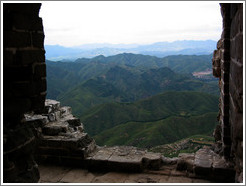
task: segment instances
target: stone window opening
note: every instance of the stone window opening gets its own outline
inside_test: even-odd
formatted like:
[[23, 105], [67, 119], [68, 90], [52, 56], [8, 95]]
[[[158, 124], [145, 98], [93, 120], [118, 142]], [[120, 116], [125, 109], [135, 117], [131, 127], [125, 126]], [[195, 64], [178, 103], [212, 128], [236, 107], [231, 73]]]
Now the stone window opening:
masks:
[[[93, 139], [83, 133], [78, 119], [72, 116], [68, 107], [60, 107], [59, 102], [45, 101], [46, 91], [46, 64], [45, 66], [44, 36], [42, 20], [38, 15], [41, 4], [35, 3], [2, 3], [3, 15], [3, 104], [3, 182], [38, 182], [40, 178], [39, 170], [35, 161], [43, 161], [53, 163], [75, 165], [85, 166], [90, 169], [106, 168], [117, 169], [122, 168], [122, 171], [130, 170], [137, 171], [142, 171], [143, 169], [154, 170], [158, 169], [162, 162], [173, 164], [175, 160], [164, 160], [156, 154], [139, 151], [135, 148], [121, 147], [111, 147], [115, 149], [106, 149], [97, 151], [98, 154], [92, 154], [95, 147]], [[228, 174], [228, 178], [235, 177], [229, 182], [243, 182], [243, 142], [244, 138], [243, 133], [243, 32], [243, 9], [244, 3], [221, 3], [221, 9], [223, 20], [223, 30], [221, 38], [214, 53], [213, 62], [213, 72], [214, 76], [219, 77], [219, 84], [221, 92], [220, 99], [220, 125], [216, 128], [215, 136], [217, 136], [218, 145], [217, 148], [221, 151], [223, 158], [219, 158], [214, 163], [210, 158], [215, 159], [219, 157], [208, 149], [201, 150], [197, 156], [181, 157], [177, 162], [177, 170], [185, 170], [200, 176], [213, 179], [222, 179], [220, 170], [223, 170], [223, 177]], [[67, 126], [63, 126], [55, 125], [50, 128], [45, 127], [47, 123], [52, 117], [60, 115], [60, 121], [66, 118]], [[64, 135], [63, 140], [56, 137], [46, 137], [42, 136], [43, 132], [53, 133], [70, 131], [68, 136]], [[136, 158], [135, 162], [119, 159], [120, 156], [127, 157], [125, 152]], [[223, 167], [215, 167], [224, 159], [234, 166], [223, 164]], [[31, 111], [35, 111], [35, 117], [23, 114]], [[35, 154], [37, 146], [39, 154]]]

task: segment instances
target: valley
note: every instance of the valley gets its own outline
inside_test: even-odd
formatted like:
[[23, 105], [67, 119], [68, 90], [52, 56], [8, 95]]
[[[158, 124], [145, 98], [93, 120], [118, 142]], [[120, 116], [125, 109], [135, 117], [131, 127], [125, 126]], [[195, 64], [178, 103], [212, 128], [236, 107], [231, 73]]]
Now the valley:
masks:
[[168, 56], [161, 58], [153, 56], [138, 54], [124, 53], [106, 57], [101, 55], [93, 58], [79, 58], [73, 62], [69, 61], [46, 61], [47, 67], [48, 93], [47, 97], [50, 99], [55, 99], [60, 101], [62, 105], [67, 105], [71, 106], [75, 115], [80, 118], [84, 125], [85, 129], [96, 141], [98, 145], [105, 145], [109, 146], [120, 145], [127, 145], [150, 149], [161, 145], [173, 143], [184, 138], [196, 135], [200, 135], [211, 136], [214, 128], [217, 124], [218, 97], [219, 93], [217, 79], [213, 78], [200, 78], [198, 72], [210, 72], [212, 55], [186, 55]]

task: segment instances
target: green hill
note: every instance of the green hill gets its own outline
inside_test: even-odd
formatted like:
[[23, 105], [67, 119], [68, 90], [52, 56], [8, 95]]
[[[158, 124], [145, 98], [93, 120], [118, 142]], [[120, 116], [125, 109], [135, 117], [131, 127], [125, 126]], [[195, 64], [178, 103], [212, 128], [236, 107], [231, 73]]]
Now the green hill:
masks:
[[[110, 68], [106, 73], [99, 77], [83, 81], [75, 86], [64, 93], [56, 97], [63, 105], [69, 105], [73, 108], [73, 112], [79, 117], [83, 115], [86, 110], [88, 110], [94, 106], [104, 103], [117, 102], [133, 102], [142, 99], [147, 98], [165, 91], [195, 91], [208, 92], [214, 94], [218, 92], [217, 84], [211, 84], [200, 81], [193, 78], [188, 75], [183, 75], [175, 73], [170, 69], [166, 67], [156, 69], [152, 69], [145, 71], [141, 73], [140, 71], [136, 72], [131, 68], [125, 68], [121, 66], [115, 66]], [[66, 80], [63, 86], [66, 86]]]
[[211, 134], [217, 123], [216, 120], [217, 113], [215, 112], [194, 116], [187, 117], [177, 116], [171, 116], [165, 119], [149, 122], [127, 122], [114, 127], [110, 129], [104, 131], [93, 137], [98, 145], [106, 145], [110, 146], [119, 145], [128, 145], [147, 148], [151, 148], [156, 146], [165, 144], [172, 143], [183, 138], [198, 134]]
[[81, 119], [85, 126], [85, 130], [91, 135], [97, 135], [103, 131], [128, 122], [159, 122], [159, 120], [164, 120], [173, 117], [183, 118], [183, 119], [201, 115], [211, 112], [217, 112], [218, 108], [218, 98], [214, 96], [208, 94], [195, 92], [165, 92], [165, 93], [143, 100], [132, 103], [111, 103], [98, 106], [91, 109], [84, 114]]
[[169, 56], [162, 58], [146, 55], [126, 53], [105, 57], [101, 55], [90, 59], [88, 58], [82, 58], [78, 59], [74, 62], [53, 62], [46, 59], [47, 69], [47, 97], [51, 99], [56, 99], [61, 96], [68, 91], [74, 88], [79, 84], [90, 79], [100, 77], [104, 75], [113, 68], [117, 66], [127, 70], [134, 74], [140, 74], [151, 69], [156, 69], [160, 68], [167, 67], [174, 71], [176, 73], [185, 73], [189, 74], [195, 71], [202, 71], [211, 68], [211, 63], [212, 55], [185, 55]]

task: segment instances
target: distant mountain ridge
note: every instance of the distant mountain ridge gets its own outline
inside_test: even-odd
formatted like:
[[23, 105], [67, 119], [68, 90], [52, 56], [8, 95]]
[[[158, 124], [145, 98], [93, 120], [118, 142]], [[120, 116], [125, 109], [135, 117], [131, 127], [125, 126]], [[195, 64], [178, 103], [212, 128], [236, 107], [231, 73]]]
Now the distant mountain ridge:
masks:
[[57, 45], [45, 45], [46, 55], [47, 60], [56, 60], [54, 61], [63, 60], [74, 60], [78, 58], [86, 57], [87, 58], [91, 58], [100, 55], [109, 56], [118, 54], [123, 53], [128, 53], [141, 54], [152, 55], [158, 57], [164, 57], [170, 55], [204, 55], [212, 53], [216, 48], [217, 41], [209, 40], [182, 40], [184, 41], [164, 42], [159, 42], [151, 44], [142, 45], [136, 44], [106, 44], [108, 43], [100, 44], [86, 44], [74, 47], [65, 47]]

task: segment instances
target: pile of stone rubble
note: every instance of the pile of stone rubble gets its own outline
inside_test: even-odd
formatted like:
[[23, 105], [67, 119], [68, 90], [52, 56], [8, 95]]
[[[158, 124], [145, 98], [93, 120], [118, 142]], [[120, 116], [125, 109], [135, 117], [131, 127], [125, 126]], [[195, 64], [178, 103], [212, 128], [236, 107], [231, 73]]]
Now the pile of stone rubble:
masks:
[[205, 147], [199, 150], [195, 153], [189, 154], [184, 153], [179, 155], [177, 158], [168, 158], [163, 156], [159, 153], [153, 153], [146, 150], [128, 146], [100, 147], [96, 145], [95, 140], [85, 133], [83, 125], [79, 119], [72, 115], [71, 108], [66, 106], [61, 107], [60, 102], [53, 100], [46, 100], [45, 105], [45, 113], [40, 115], [26, 114], [25, 117], [26, 122], [31, 122], [35, 128], [38, 141], [34, 159], [40, 164], [48, 163], [49, 164], [75, 166], [93, 171], [116, 171], [137, 172], [141, 172], [144, 170], [157, 170], [166, 165], [176, 165], [177, 170], [187, 172], [187, 176], [195, 177], [222, 182], [233, 182], [235, 175], [235, 170], [233, 169], [233, 165], [228, 164], [228, 162], [220, 156], [212, 151], [210, 147]]

